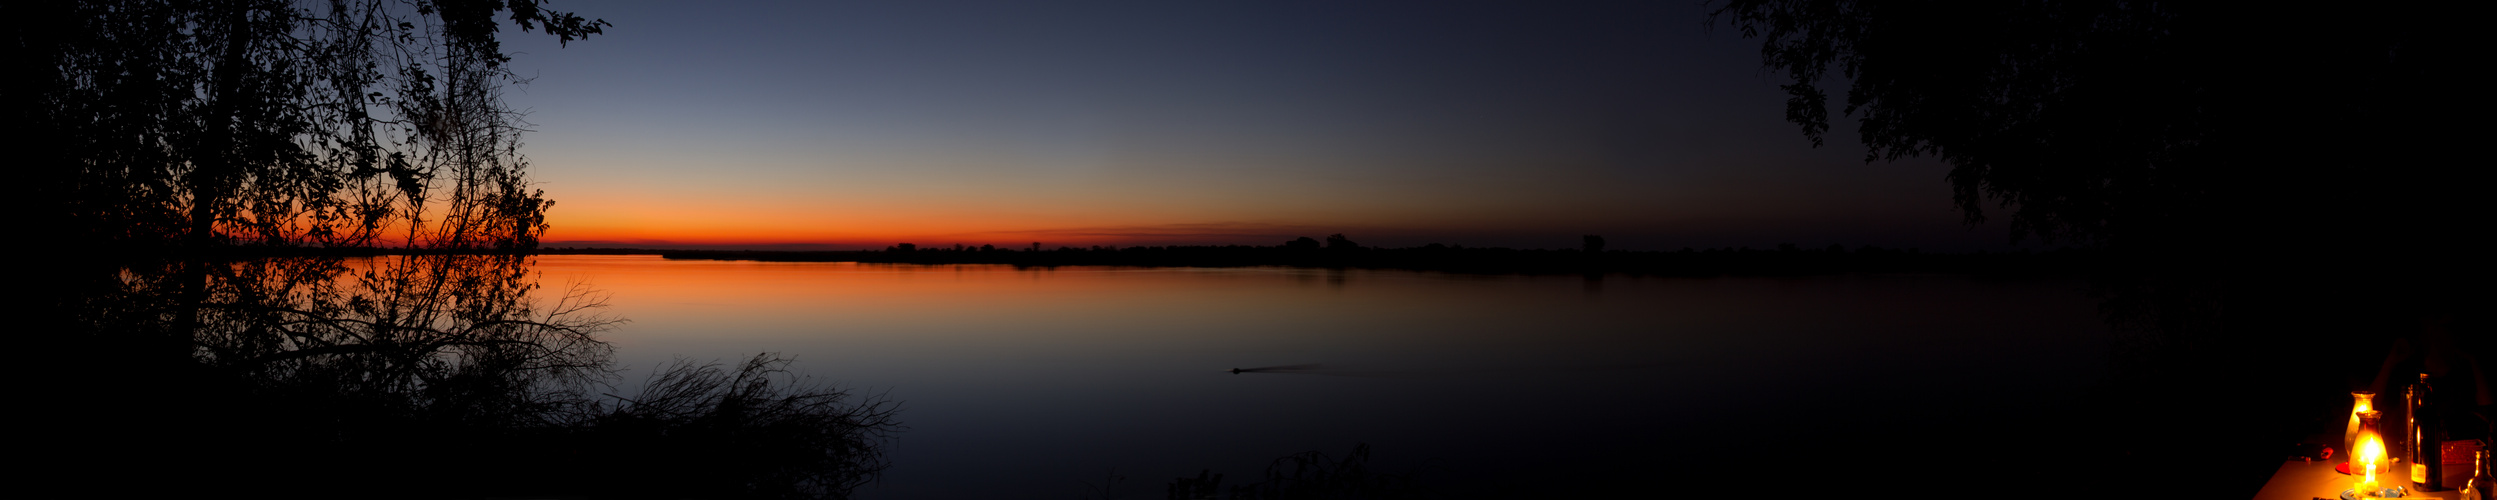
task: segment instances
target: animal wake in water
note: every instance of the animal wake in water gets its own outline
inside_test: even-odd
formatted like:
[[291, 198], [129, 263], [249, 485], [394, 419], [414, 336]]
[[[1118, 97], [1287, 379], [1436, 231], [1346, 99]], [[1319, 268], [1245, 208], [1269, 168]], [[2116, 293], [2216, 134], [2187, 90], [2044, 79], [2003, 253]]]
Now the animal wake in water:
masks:
[[1233, 368], [1227, 371], [1233, 374], [1252, 373], [1315, 373], [1324, 368], [1320, 364], [1299, 364], [1297, 365], [1286, 365], [1250, 368]]

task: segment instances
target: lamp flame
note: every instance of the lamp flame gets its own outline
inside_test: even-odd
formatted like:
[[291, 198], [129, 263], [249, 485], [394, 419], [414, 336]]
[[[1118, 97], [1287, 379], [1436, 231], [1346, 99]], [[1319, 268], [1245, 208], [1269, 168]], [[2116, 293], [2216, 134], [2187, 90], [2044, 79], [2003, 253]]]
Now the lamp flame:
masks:
[[2364, 467], [2365, 473], [2364, 484], [2371, 485], [2378, 483], [2376, 473], [2380, 466], [2384, 455], [2384, 448], [2381, 439], [2371, 433], [2362, 434], [2358, 459]]
[[2364, 469], [2364, 477], [2355, 490], [2361, 492], [2376, 492], [2380, 487], [2378, 476], [2379, 469], [2387, 468], [2384, 443], [2379, 432], [2380, 412], [2374, 411], [2363, 411], [2358, 413], [2363, 420], [2354, 452], [2354, 462]]

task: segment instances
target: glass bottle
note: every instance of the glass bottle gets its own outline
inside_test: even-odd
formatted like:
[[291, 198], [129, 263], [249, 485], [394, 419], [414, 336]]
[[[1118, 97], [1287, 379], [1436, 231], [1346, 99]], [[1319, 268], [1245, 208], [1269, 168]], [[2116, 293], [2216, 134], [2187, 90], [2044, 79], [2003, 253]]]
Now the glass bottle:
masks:
[[2433, 393], [2429, 374], [2420, 373], [2418, 382], [2408, 387], [2405, 392], [2406, 435], [2409, 439], [2405, 445], [2406, 458], [2409, 462], [2409, 476], [2417, 489], [2425, 491], [2439, 491], [2445, 489], [2442, 484], [2443, 469], [2442, 456], [2443, 427], [2437, 418], [2439, 412], [2433, 402]]
[[2473, 451], [2473, 476], [2461, 485], [2459, 499], [2464, 500], [2488, 500], [2490, 484], [2487, 470], [2489, 450], [2483, 449]]

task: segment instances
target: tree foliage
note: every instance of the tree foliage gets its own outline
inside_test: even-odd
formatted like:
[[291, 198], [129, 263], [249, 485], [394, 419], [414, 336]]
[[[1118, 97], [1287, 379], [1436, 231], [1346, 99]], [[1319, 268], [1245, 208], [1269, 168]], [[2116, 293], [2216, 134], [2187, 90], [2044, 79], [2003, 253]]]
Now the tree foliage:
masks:
[[24, 71], [8, 90], [20, 136], [36, 145], [23, 168], [38, 179], [34, 213], [73, 245], [133, 249], [221, 246], [417, 247], [455, 249], [519, 249], [534, 246], [549, 200], [531, 186], [518, 150], [521, 122], [499, 93], [517, 80], [495, 38], [505, 19], [521, 31], [541, 30], [567, 41], [599, 33], [607, 23], [542, 8], [540, 0], [245, 0], [40, 2], [12, 7], [12, 63]]
[[1818, 145], [1830, 127], [1831, 94], [1843, 88], [1842, 113], [1855, 118], [1869, 160], [1932, 156], [1949, 164], [1955, 203], [1973, 224], [1995, 209], [2008, 210], [2014, 235], [2144, 248], [2236, 243], [2298, 231], [2397, 235], [2370, 226], [2425, 219], [2447, 220], [2453, 188], [2432, 183], [2453, 176], [2438, 155], [2461, 150], [2455, 112], [2484, 107], [2451, 98], [2451, 90], [2471, 86], [2467, 61], [2473, 59], [2459, 7], [2284, 6], [2246, 10], [2222, 3], [2115, 0], [2045, 1], [1728, 0], [1715, 4], [1714, 18], [1762, 41], [1764, 64], [1789, 79], [1786, 116]]

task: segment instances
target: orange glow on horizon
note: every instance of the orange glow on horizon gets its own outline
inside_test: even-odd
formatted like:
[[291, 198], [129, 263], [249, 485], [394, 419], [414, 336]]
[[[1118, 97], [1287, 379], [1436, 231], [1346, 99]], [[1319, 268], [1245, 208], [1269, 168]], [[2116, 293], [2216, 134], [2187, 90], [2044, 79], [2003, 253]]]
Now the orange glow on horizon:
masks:
[[[1577, 234], [1623, 231], [1599, 228], [1657, 227], [1717, 213], [1717, 209], [1676, 208], [1708, 200], [1665, 197], [1607, 187], [1543, 186], [1551, 181], [1499, 178], [1463, 181], [1501, 184], [1491, 195], [1461, 186], [1356, 183], [1350, 187], [1254, 176], [1166, 179], [1150, 174], [1120, 176], [988, 174], [968, 177], [933, 168], [927, 178], [861, 173], [855, 179], [823, 179], [797, 174], [767, 174], [768, 185], [731, 184], [712, 178], [611, 177], [551, 184], [546, 244], [649, 245], [818, 245], [871, 249], [904, 242], [922, 245], [987, 244], [1020, 248], [1037, 241], [1047, 246], [1210, 244], [1274, 245], [1290, 239], [1344, 233], [1358, 240], [1393, 235], [1567, 232], [1551, 245], [1575, 246]], [[1480, 244], [1458, 236], [1441, 243]]]
[[548, 246], [618, 246], [651, 245], [759, 246], [798, 245], [876, 249], [902, 242], [925, 246], [988, 245], [1020, 249], [1038, 241], [1046, 247], [1106, 245], [1274, 245], [1298, 237], [1322, 237], [1339, 232], [1365, 238], [1391, 231], [1383, 228], [1430, 228], [1438, 224], [1243, 222], [1199, 222], [1157, 213], [1057, 213], [1000, 211], [980, 213], [905, 213], [894, 211], [856, 213], [800, 210], [666, 209], [638, 207], [590, 212], [560, 205], [549, 217], [550, 230], [540, 239]]
[[726, 246], [821, 245], [833, 247], [879, 248], [898, 243], [914, 243], [922, 246], [989, 245], [1018, 249], [1037, 242], [1049, 247], [1070, 246], [1153, 244], [1234, 244], [1273, 245], [1297, 236], [1322, 236], [1326, 233], [1295, 233], [1291, 236], [1261, 237], [1224, 237], [1220, 235], [1124, 235], [1084, 229], [982, 230], [956, 224], [952, 226], [915, 226], [813, 231], [799, 229], [679, 228], [650, 227], [577, 229], [568, 231], [559, 226], [549, 231], [542, 239], [548, 246], [568, 246], [573, 243], [592, 242], [602, 245], [709, 245]]
[[877, 248], [898, 243], [913, 243], [925, 246], [990, 244], [1017, 249], [1038, 241], [1049, 247], [1140, 244], [1244, 244], [1271, 245], [1298, 236], [1315, 236], [1358, 230], [1307, 225], [1236, 223], [1180, 224], [1124, 224], [1076, 220], [1055, 224], [1015, 221], [954, 220], [857, 220], [839, 224], [814, 221], [795, 221], [783, 224], [758, 221], [707, 223], [699, 220], [603, 221], [597, 220], [565, 221], [557, 218], [541, 240], [558, 247], [568, 242], [598, 242], [609, 245], [818, 245]]
[[549, 230], [541, 239], [551, 246], [567, 246], [567, 242], [596, 242], [601, 245], [823, 245], [835, 247], [876, 248], [905, 242], [923, 245], [986, 244], [1020, 248], [1038, 241], [1049, 247], [1139, 244], [1275, 244], [1293, 237], [1352, 231], [1372, 224], [1292, 224], [1257, 222], [1197, 222], [1226, 219], [1217, 211], [1176, 209], [1154, 210], [1106, 204], [1019, 204], [991, 199], [948, 204], [910, 203], [877, 199], [815, 202], [765, 195], [746, 198], [725, 196], [647, 197], [584, 196], [560, 201], [548, 214]]

